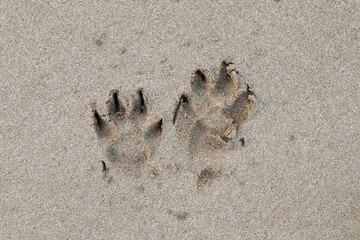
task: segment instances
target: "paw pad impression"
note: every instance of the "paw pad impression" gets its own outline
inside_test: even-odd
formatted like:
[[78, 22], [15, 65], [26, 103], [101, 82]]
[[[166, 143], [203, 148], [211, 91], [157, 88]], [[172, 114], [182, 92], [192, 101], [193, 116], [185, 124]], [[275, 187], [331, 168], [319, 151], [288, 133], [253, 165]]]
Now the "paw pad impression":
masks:
[[247, 84], [247, 89], [238, 89], [236, 76], [237, 72], [235, 69], [234, 64], [227, 60], [223, 60], [215, 74], [203, 68], [196, 68], [191, 75], [190, 84], [190, 91], [181, 93], [175, 105], [175, 109], [173, 113], [173, 123], [180, 138], [187, 143], [189, 151], [194, 155], [202, 148], [209, 146], [214, 149], [226, 149], [232, 146], [232, 140], [240, 126], [248, 117], [253, 106], [255, 94]]
[[119, 165], [125, 170], [136, 169], [146, 164], [150, 156], [155, 153], [162, 140], [163, 126], [163, 120], [157, 116], [149, 118], [150, 107], [147, 99], [144, 93], [143, 89], [139, 88], [132, 96], [128, 105], [122, 99], [118, 90], [111, 90], [105, 104], [108, 114], [100, 115], [97, 109], [92, 104], [90, 114], [92, 123], [100, 144], [104, 149], [107, 157], [110, 162]]

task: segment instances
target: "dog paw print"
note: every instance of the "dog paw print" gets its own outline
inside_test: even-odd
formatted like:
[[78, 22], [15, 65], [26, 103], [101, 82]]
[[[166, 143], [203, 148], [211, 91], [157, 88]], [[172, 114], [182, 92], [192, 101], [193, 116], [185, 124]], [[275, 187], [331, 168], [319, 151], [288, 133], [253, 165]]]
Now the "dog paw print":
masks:
[[196, 68], [191, 75], [190, 86], [190, 91], [181, 92], [175, 105], [175, 109], [173, 113], [173, 123], [178, 134], [184, 143], [188, 144], [188, 150], [193, 154], [197, 154], [200, 150], [205, 148], [220, 149], [227, 149], [232, 146], [235, 135], [240, 126], [248, 117], [254, 103], [255, 97], [255, 93], [250, 89], [249, 85], [244, 89], [239, 89], [237, 85], [236, 76], [237, 72], [233, 63], [227, 60], [223, 60], [219, 68], [211, 72], [204, 68]]
[[163, 126], [163, 122], [162, 118], [156, 117], [149, 117], [150, 108], [149, 103], [144, 93], [143, 89], [139, 89], [132, 95], [128, 104], [121, 98], [118, 90], [111, 90], [105, 104], [107, 110], [107, 114], [100, 114], [93, 104], [91, 106], [91, 120], [100, 144], [104, 149], [107, 158], [111, 163], [119, 166], [126, 171], [138, 169], [145, 166], [150, 156], [155, 153], [162, 140]]

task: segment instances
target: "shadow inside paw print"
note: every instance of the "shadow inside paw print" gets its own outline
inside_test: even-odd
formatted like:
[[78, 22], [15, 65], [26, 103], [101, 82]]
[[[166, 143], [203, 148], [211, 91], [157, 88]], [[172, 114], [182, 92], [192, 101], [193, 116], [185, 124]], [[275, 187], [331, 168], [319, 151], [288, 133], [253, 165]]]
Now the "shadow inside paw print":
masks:
[[173, 123], [182, 141], [186, 143], [191, 154], [196, 155], [202, 149], [227, 149], [232, 145], [232, 141], [235, 136], [237, 131], [244, 120], [248, 118], [250, 112], [254, 104], [255, 94], [248, 85], [246, 89], [238, 89], [236, 78], [234, 64], [227, 60], [223, 60], [220, 66], [215, 74], [203, 68], [198, 68], [193, 71], [190, 83], [191, 88], [190, 91], [181, 93], [179, 99], [175, 105], [175, 109], [173, 113]]
[[148, 159], [156, 150], [161, 143], [163, 130], [163, 119], [156, 117], [148, 118], [150, 110], [149, 103], [142, 89], [138, 89], [134, 95], [130, 98], [130, 104], [125, 104], [121, 98], [118, 90], [111, 90], [109, 94], [108, 99], [105, 104], [107, 109], [107, 114], [101, 115], [93, 105], [91, 107], [91, 120], [100, 144], [104, 149], [108, 160], [113, 163], [119, 166], [126, 171], [133, 169], [138, 169], [146, 165]]

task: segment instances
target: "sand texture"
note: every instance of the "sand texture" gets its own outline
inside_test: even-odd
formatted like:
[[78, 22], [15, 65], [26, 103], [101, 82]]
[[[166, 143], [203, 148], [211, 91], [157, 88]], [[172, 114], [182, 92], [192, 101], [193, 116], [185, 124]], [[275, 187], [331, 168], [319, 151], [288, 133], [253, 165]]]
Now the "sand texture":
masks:
[[0, 239], [352, 239], [360, 238], [360, 1], [290, 1], [285, 0], [247, 1], [134, 0], [126, 1], [0, 1], [0, 142], [1, 146], [0, 173]]

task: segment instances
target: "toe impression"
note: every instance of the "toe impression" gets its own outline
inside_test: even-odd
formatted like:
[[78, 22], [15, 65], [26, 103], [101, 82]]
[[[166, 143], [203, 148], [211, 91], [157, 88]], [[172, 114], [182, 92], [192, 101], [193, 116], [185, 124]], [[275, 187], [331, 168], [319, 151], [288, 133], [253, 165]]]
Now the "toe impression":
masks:
[[247, 119], [253, 107], [255, 94], [250, 88], [251, 87], [247, 86], [247, 89], [241, 92], [236, 98], [232, 105], [224, 109], [224, 113], [234, 120], [234, 121], [237, 126], [237, 128]]
[[221, 64], [218, 75], [217, 81], [215, 85], [215, 92], [218, 94], [222, 95], [234, 93], [236, 90], [236, 79], [234, 75], [234, 71], [231, 70], [229, 66], [232, 64], [231, 62], [224, 60]]
[[91, 116], [92, 124], [94, 128], [98, 138], [101, 139], [105, 138], [110, 136], [112, 131], [111, 132], [111, 127], [108, 121], [101, 116], [96, 109], [92, 109], [91, 112]]
[[144, 93], [143, 89], [139, 88], [136, 93], [132, 98], [132, 119], [136, 121], [138, 120], [145, 121], [149, 110], [149, 104], [147, 99]]
[[109, 94], [108, 101], [107, 99], [106, 104], [110, 119], [115, 122], [115, 124], [120, 120], [121, 120], [125, 119], [126, 115], [126, 110], [125, 106], [120, 98], [118, 90], [111, 90]]

